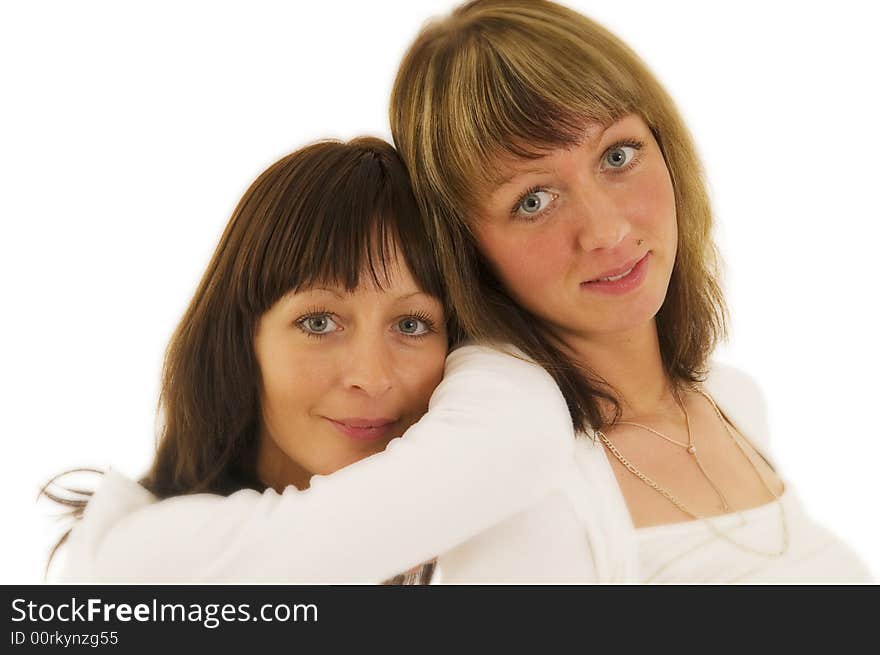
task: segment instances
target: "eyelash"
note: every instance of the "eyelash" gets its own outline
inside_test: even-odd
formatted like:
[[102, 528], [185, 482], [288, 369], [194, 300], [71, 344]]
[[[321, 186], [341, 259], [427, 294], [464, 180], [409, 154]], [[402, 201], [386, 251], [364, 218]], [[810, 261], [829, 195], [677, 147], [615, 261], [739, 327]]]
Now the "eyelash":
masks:
[[409, 314], [402, 318], [414, 318], [423, 322], [426, 326], [426, 330], [423, 334], [413, 335], [405, 335], [407, 337], [420, 340], [427, 337], [436, 332], [436, 325], [432, 318], [425, 312], [421, 310]]
[[603, 159], [609, 151], [622, 147], [633, 147], [636, 151], [631, 162], [622, 168], [614, 169], [614, 174], [621, 173], [629, 170], [639, 163], [640, 159], [639, 152], [644, 148], [645, 144], [643, 141], [632, 139], [624, 139], [610, 145], [603, 154]]
[[330, 334], [318, 334], [308, 330], [304, 326], [305, 322], [312, 318], [324, 316], [331, 317], [333, 313], [321, 308], [315, 308], [308, 311], [308, 312], [295, 320], [294, 323], [298, 329], [302, 331], [307, 337], [318, 339], [322, 339]]
[[[294, 321], [296, 327], [302, 331], [308, 337], [320, 340], [332, 334], [331, 332], [321, 334], [310, 331], [304, 327], [304, 323], [309, 319], [322, 316], [333, 317], [333, 312], [320, 308], [314, 308]], [[413, 335], [402, 333], [405, 337], [420, 340], [436, 332], [436, 325], [433, 319], [424, 311], [419, 310], [407, 314], [398, 319], [398, 322], [409, 318], [413, 318], [422, 321], [426, 327], [426, 331], [422, 334]]]
[[[637, 152], [633, 157], [632, 161], [622, 168], [613, 169], [613, 174], [619, 174], [627, 171], [633, 168], [641, 161], [638, 152], [644, 148], [644, 142], [639, 140], [629, 139], [623, 139], [612, 144], [603, 152], [603, 161], [609, 152], [617, 148], [624, 147], [633, 147]], [[538, 186], [533, 186], [520, 196], [510, 211], [511, 216], [516, 219], [527, 222], [533, 222], [545, 214], [546, 210], [542, 211], [537, 214], [530, 216], [522, 216], [517, 213], [521, 206], [524, 199], [531, 194], [542, 192], [549, 192], [548, 187]]]

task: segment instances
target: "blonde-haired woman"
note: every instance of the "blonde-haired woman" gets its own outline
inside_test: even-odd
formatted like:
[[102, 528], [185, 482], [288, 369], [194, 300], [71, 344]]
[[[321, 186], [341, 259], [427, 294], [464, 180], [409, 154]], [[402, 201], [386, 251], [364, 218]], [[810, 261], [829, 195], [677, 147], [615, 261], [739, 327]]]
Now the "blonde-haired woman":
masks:
[[[726, 311], [717, 275], [710, 206], [693, 142], [669, 96], [638, 57], [613, 34], [579, 13], [550, 2], [476, 0], [425, 27], [399, 69], [390, 104], [394, 140], [410, 170], [417, 198], [436, 231], [446, 282], [464, 328], [473, 338], [511, 342], [547, 369], [564, 392], [578, 436], [575, 456], [582, 476], [567, 488], [569, 502], [585, 519], [584, 549], [591, 551], [598, 580], [694, 582], [864, 581], [869, 574], [848, 548], [808, 519], [795, 495], [769, 462], [762, 396], [747, 375], [712, 363], [709, 356], [724, 333]], [[517, 529], [510, 526], [494, 543], [484, 538], [485, 558]], [[468, 567], [479, 567], [480, 552], [468, 550]]]

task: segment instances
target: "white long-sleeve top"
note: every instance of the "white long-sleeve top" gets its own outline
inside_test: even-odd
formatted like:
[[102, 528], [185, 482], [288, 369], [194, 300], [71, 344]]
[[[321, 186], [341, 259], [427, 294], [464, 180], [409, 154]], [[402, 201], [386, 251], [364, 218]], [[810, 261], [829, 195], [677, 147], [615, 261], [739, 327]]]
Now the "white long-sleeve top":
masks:
[[[159, 501], [139, 484], [111, 470], [106, 475], [68, 539], [62, 582], [158, 582], [377, 583], [438, 555], [443, 582], [555, 583], [632, 582], [640, 581], [639, 539], [603, 448], [588, 434], [575, 437], [564, 397], [548, 373], [533, 363], [486, 346], [466, 345], [449, 354], [444, 378], [433, 394], [426, 415], [383, 451], [326, 476], [314, 476], [307, 491], [289, 487], [284, 492], [243, 490], [226, 497], [208, 494], [189, 495]], [[766, 445], [766, 421], [762, 397], [747, 375], [716, 363], [705, 385], [727, 417], [760, 449]]]

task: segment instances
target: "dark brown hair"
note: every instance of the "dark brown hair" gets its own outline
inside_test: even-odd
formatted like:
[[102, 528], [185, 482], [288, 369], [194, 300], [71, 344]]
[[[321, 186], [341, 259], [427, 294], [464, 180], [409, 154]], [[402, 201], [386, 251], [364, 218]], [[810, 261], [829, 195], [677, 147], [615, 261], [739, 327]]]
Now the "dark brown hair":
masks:
[[[669, 288], [656, 320], [662, 359], [667, 375], [676, 383], [694, 382], [704, 377], [706, 360], [725, 331], [726, 310], [718, 279], [717, 252], [711, 239], [712, 215], [701, 168], [692, 140], [672, 100], [636, 54], [608, 30], [571, 9], [543, 0], [477, 0], [458, 7], [450, 16], [429, 23], [416, 38], [398, 70], [390, 105], [390, 122], [395, 143], [409, 169], [415, 194], [434, 231], [450, 297], [465, 331], [474, 340], [511, 342], [548, 370], [566, 397], [575, 429], [598, 428], [619, 418], [620, 406], [612, 390], [572, 355], [541, 320], [514, 302], [477, 248], [473, 230], [479, 193], [493, 186], [498, 155], [534, 158], [580, 141], [586, 121], [609, 123], [631, 112], [641, 116], [658, 142], [673, 181], [678, 225], [678, 248]], [[602, 416], [597, 398], [605, 398], [615, 407], [615, 417]]]
[[[339, 284], [353, 291], [366, 270], [381, 289], [388, 278], [386, 267], [394, 253], [400, 252], [420, 289], [448, 304], [431, 237], [421, 218], [404, 166], [392, 146], [377, 138], [363, 137], [347, 142], [325, 141], [310, 145], [279, 160], [262, 173], [243, 195], [224, 232], [190, 304], [171, 339], [165, 355], [159, 406], [161, 425], [155, 459], [140, 483], [159, 498], [205, 492], [226, 495], [247, 487], [263, 492], [267, 487], [256, 475], [256, 458], [260, 417], [260, 373], [254, 350], [254, 333], [259, 318], [287, 292], [312, 284]], [[92, 492], [66, 488], [67, 496], [49, 490], [55, 476], [41, 492], [49, 498], [72, 508], [71, 515], [80, 518]], [[460, 338], [452, 312], [446, 311], [450, 347]], [[49, 561], [69, 535], [67, 531], [53, 549]]]

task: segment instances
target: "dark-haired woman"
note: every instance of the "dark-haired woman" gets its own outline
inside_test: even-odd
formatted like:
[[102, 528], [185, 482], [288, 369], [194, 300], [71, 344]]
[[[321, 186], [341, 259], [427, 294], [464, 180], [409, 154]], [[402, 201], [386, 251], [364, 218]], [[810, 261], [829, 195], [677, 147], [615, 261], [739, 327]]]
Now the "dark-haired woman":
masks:
[[139, 483], [110, 470], [87, 499], [49, 493], [73, 507], [79, 519], [61, 551], [67, 559], [58, 580], [98, 582], [337, 582], [428, 581], [433, 558], [553, 492], [559, 471], [571, 466], [571, 431], [564, 400], [550, 377], [537, 365], [484, 346], [463, 345], [447, 356], [448, 347], [459, 345], [455, 322], [444, 308], [445, 293], [430, 237], [420, 217], [402, 164], [389, 144], [365, 137], [348, 143], [326, 142], [309, 146], [280, 160], [258, 178], [241, 199], [166, 353], [161, 400], [163, 427], [155, 462]]

